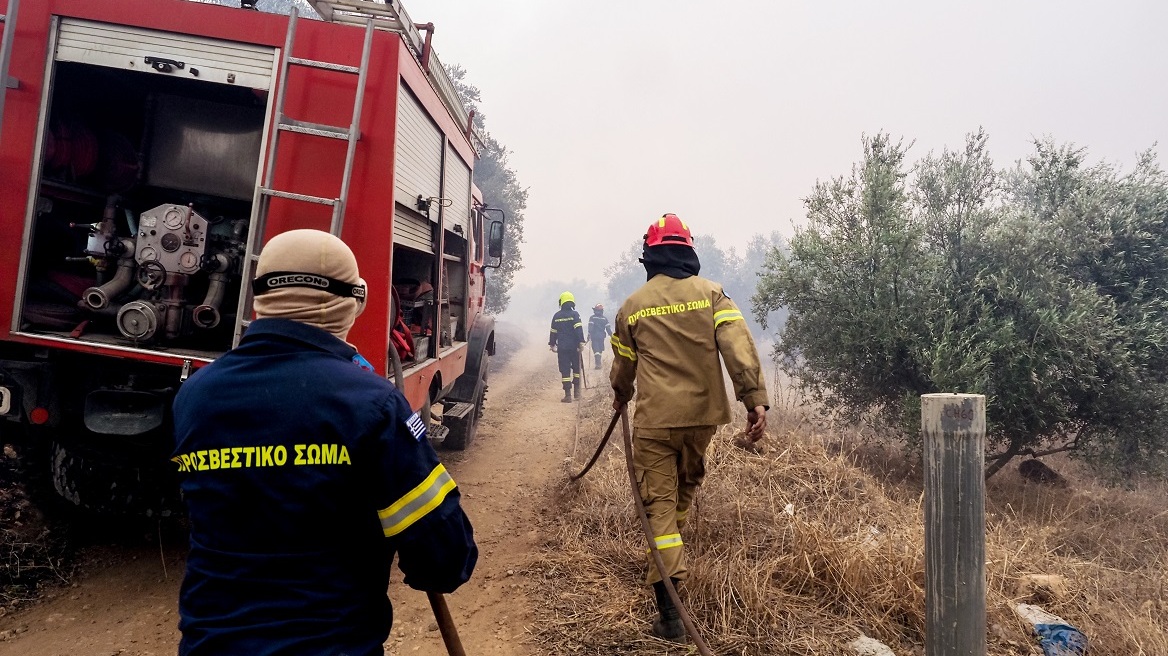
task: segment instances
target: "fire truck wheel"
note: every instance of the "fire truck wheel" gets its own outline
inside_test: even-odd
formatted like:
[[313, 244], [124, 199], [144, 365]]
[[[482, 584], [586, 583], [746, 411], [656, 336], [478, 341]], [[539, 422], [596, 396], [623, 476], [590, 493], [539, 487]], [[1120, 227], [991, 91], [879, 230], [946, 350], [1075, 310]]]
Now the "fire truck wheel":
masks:
[[473, 440], [477, 433], [477, 428], [483, 413], [483, 408], [487, 387], [487, 381], [489, 366], [489, 359], [485, 352], [482, 357], [474, 393], [472, 397], [474, 408], [465, 418], [445, 423], [449, 431], [441, 446], [445, 449], [456, 450], [464, 450]]
[[62, 441], [53, 441], [50, 450], [50, 464], [52, 483], [58, 495], [77, 508], [91, 513], [114, 515], [169, 516], [179, 508], [177, 489], [168, 475], [157, 464], [138, 463], [113, 457], [94, 449]]

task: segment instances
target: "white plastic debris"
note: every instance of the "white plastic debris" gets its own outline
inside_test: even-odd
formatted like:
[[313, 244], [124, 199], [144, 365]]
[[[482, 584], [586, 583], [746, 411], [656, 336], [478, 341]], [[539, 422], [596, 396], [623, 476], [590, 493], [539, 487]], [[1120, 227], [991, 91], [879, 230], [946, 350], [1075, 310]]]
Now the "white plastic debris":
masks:
[[1046, 611], [1038, 606], [1027, 604], [1019, 604], [1014, 607], [1015, 613], [1022, 619], [1028, 622], [1033, 626], [1048, 624], [1068, 624], [1068, 622], [1060, 617]]
[[858, 656], [895, 656], [895, 653], [888, 647], [879, 641], [862, 634], [858, 638], [846, 645], [855, 651]]

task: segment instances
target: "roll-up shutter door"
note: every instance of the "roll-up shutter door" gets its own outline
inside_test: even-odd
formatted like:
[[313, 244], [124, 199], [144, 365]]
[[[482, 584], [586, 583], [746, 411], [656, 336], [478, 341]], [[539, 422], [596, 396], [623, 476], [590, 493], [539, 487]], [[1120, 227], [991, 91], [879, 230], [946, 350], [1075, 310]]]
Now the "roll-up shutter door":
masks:
[[100, 66], [259, 89], [271, 88], [276, 52], [274, 48], [176, 33], [69, 18], [62, 18], [55, 59], [59, 61], [85, 63]]
[[[410, 209], [416, 209], [418, 196], [425, 198], [441, 198], [441, 176], [443, 147], [444, 141], [441, 133], [419, 102], [404, 84], [400, 85], [397, 115], [397, 131], [395, 145], [395, 196], [396, 202]], [[437, 202], [430, 207], [429, 219], [435, 222], [439, 216]]]
[[399, 207], [395, 212], [393, 231], [393, 244], [403, 245], [427, 253], [433, 253], [430, 223], [409, 213]]
[[451, 145], [447, 143], [445, 187], [443, 198], [451, 200], [451, 205], [444, 209], [444, 213], [446, 228], [450, 229], [455, 225], [461, 225], [463, 229], [463, 236], [469, 234], [469, 219], [471, 204], [471, 172], [469, 167], [462, 159]]

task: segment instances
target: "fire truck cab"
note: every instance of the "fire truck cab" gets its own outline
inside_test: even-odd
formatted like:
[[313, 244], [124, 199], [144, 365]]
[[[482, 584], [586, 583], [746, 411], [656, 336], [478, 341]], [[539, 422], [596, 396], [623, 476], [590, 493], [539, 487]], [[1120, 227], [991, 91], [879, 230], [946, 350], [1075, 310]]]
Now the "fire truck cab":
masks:
[[485, 313], [484, 278], [502, 257], [503, 218], [485, 208], [472, 180], [477, 143], [472, 120], [430, 44], [397, 0], [312, 2], [322, 21], [182, 0], [0, 0], [5, 15], [0, 59], [0, 226], [0, 431], [45, 449], [57, 493], [80, 507], [98, 511], [164, 512], [172, 502], [170, 403], [187, 375], [237, 344], [253, 314], [249, 282], [263, 244], [273, 235], [298, 227], [331, 231], [350, 244], [368, 286], [367, 305], [348, 339], [382, 374], [395, 380], [415, 408], [432, 419], [432, 439], [451, 448], [464, 449], [475, 434], [485, 395], [489, 357], [494, 351], [494, 319]]

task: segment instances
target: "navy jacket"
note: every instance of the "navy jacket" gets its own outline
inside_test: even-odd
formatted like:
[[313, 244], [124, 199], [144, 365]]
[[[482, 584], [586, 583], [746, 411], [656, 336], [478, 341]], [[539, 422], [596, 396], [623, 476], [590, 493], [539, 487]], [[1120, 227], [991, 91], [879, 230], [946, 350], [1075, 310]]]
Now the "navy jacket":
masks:
[[594, 342], [603, 342], [613, 335], [613, 331], [606, 317], [602, 314], [594, 314], [589, 318], [588, 329], [589, 339]]
[[478, 557], [471, 526], [459, 504], [459, 491], [428, 443], [425, 424], [390, 382], [356, 365], [354, 349], [321, 329], [284, 319], [260, 319], [252, 323], [239, 346], [194, 374], [183, 385], [174, 403], [176, 446], [174, 457], [190, 522], [190, 553], [180, 595], [181, 656], [244, 654], [248, 656], [380, 656], [393, 619], [387, 592], [391, 560], [396, 552], [406, 585], [423, 591], [450, 592], [469, 579]]
[[569, 302], [564, 304], [553, 316], [549, 336], [549, 346], [555, 345], [562, 350], [576, 349], [585, 340], [580, 316], [574, 308], [574, 303]]

